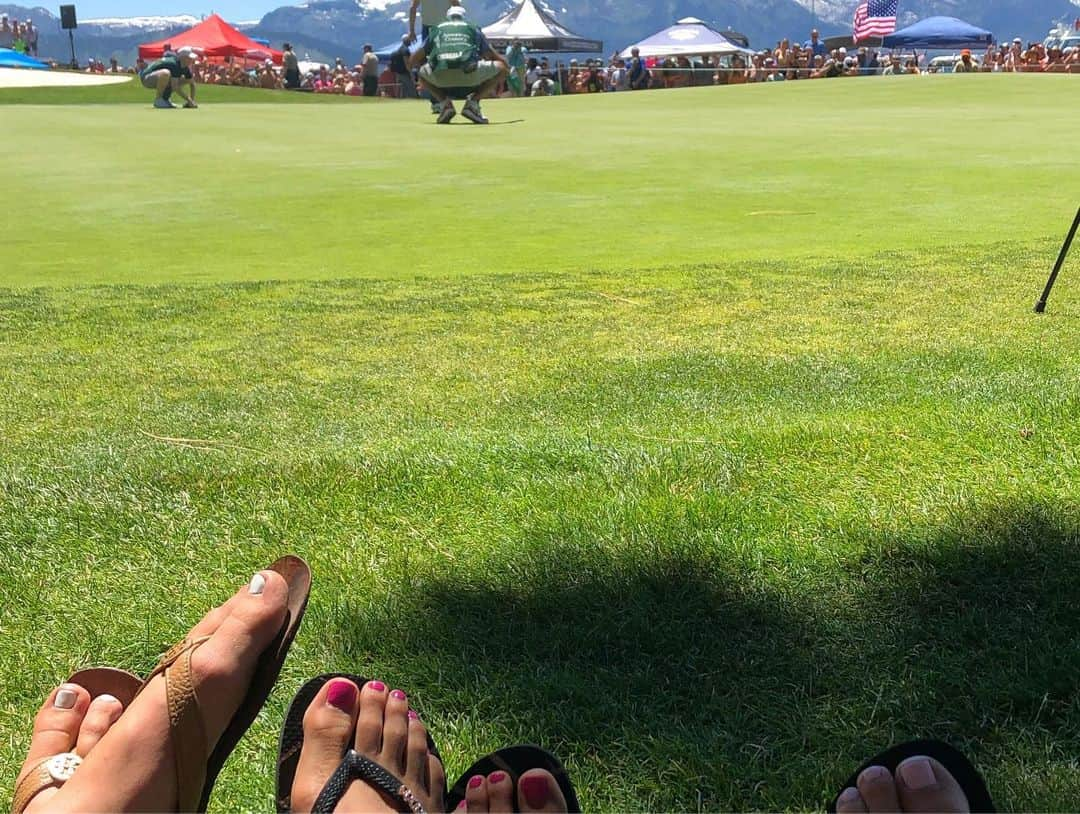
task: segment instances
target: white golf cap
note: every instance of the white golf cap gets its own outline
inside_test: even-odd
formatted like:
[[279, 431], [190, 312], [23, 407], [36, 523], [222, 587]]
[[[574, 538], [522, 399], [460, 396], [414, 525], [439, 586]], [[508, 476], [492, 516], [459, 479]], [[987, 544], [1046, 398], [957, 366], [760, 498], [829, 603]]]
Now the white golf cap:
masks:
[[448, 9], [446, 15], [448, 19], [459, 17], [464, 18], [466, 15], [466, 11], [464, 7], [459, 5], [451, 5]]
[[177, 56], [182, 57], [189, 57], [193, 59], [198, 59], [198, 52], [193, 46], [183, 46], [178, 48], [176, 52]]

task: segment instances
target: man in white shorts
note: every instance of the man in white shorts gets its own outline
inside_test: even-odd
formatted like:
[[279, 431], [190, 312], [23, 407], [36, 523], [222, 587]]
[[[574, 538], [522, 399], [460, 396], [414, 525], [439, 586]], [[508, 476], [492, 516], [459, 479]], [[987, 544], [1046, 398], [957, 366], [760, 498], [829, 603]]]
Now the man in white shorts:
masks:
[[420, 35], [422, 40], [426, 40], [432, 28], [438, 25], [446, 19], [446, 13], [451, 5], [460, 5], [459, 0], [412, 0], [409, 12], [409, 43], [415, 41], [417, 32], [416, 27], [417, 12], [420, 11], [421, 21], [421, 28]]
[[423, 62], [419, 72], [420, 82], [440, 105], [438, 123], [446, 124], [457, 114], [452, 98], [466, 95], [462, 114], [476, 124], [488, 124], [480, 109], [479, 100], [493, 93], [510, 70], [503, 57], [492, 48], [479, 28], [465, 20], [465, 8], [454, 4], [447, 10], [447, 20], [431, 29], [421, 48], [412, 55], [410, 64], [414, 66]]
[[[451, 5], [459, 5], [460, 0], [412, 0], [409, 11], [409, 23], [408, 40], [410, 44], [416, 40], [416, 21], [418, 9], [421, 16], [421, 29], [420, 33], [421, 41], [426, 41], [432, 29], [446, 19], [446, 13]], [[432, 107], [432, 113], [439, 113], [441, 105], [433, 99], [431, 103]]]

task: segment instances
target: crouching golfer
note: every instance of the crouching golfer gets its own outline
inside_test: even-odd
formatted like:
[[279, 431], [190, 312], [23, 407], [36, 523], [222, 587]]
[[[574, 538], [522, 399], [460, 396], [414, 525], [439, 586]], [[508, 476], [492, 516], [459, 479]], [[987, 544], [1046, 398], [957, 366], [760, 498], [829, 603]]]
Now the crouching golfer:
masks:
[[410, 57], [411, 67], [424, 63], [419, 72], [419, 81], [441, 106], [437, 122], [441, 124], [449, 123], [457, 114], [452, 97], [466, 96], [462, 114], [475, 124], [488, 124], [481, 111], [479, 101], [494, 92], [509, 71], [507, 63], [490, 45], [479, 28], [466, 21], [465, 8], [453, 4], [447, 12], [447, 20], [431, 29], [422, 47]]
[[193, 48], [185, 46], [178, 49], [175, 55], [164, 56], [148, 65], [139, 75], [144, 88], [155, 90], [154, 108], [176, 108], [170, 101], [171, 92], [176, 91], [185, 101], [184, 108], [196, 108], [195, 95], [195, 85], [191, 68], [198, 56]]

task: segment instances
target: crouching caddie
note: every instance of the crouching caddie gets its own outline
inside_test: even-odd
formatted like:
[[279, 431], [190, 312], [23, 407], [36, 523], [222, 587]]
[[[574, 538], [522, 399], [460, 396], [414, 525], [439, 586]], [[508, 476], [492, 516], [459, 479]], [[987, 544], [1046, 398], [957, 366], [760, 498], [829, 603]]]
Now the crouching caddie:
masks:
[[431, 29], [422, 47], [411, 56], [410, 63], [413, 67], [423, 62], [419, 72], [419, 81], [441, 106], [438, 118], [439, 125], [449, 123], [457, 114], [452, 98], [466, 96], [462, 114], [475, 124], [488, 124], [481, 111], [479, 101], [493, 93], [510, 70], [503, 57], [492, 48], [479, 28], [467, 21], [465, 8], [453, 4], [447, 12], [447, 20]]
[[185, 46], [178, 49], [175, 55], [164, 56], [148, 65], [140, 74], [142, 86], [155, 91], [154, 108], [175, 108], [169, 99], [173, 91], [177, 92], [185, 101], [184, 108], [197, 108], [195, 100], [195, 85], [191, 67], [197, 59], [197, 52], [193, 48]]

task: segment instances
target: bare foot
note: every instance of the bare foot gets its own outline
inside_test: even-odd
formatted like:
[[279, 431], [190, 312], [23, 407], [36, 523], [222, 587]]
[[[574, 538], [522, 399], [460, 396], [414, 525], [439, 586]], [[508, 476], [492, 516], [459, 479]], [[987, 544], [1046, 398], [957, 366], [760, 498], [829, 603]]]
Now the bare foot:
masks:
[[[500, 770], [486, 775], [473, 775], [466, 785], [466, 796], [457, 807], [457, 812], [467, 812], [471, 814], [509, 814], [515, 810], [522, 812], [549, 812], [553, 814], [566, 814], [567, 803], [555, 779], [547, 770], [533, 769], [524, 773], [518, 780], [516, 788], [510, 775]], [[518, 804], [516, 810], [514, 804], [515, 795]]]
[[[98, 812], [151, 811], [175, 811], [178, 807], [178, 788], [164, 675], [156, 676], [125, 710], [101, 696], [91, 704], [88, 691], [80, 687], [64, 685], [53, 692], [37, 717], [28, 757], [20, 776], [43, 758], [73, 749], [85, 759], [68, 781], [58, 789], [46, 789], [31, 800], [27, 810]], [[209, 755], [246, 694], [259, 656], [281, 629], [285, 616], [289, 590], [282, 575], [270, 570], [257, 573], [249, 583], [223, 605], [211, 611], [189, 634], [190, 638], [210, 637], [191, 656], [192, 679], [199, 704]]]
[[[380, 765], [405, 787], [428, 813], [443, 811], [444, 770], [441, 763], [428, 749], [426, 729], [415, 712], [409, 709], [407, 695], [401, 690], [389, 691], [382, 682], [369, 681], [361, 688], [346, 678], [333, 678], [320, 689], [305, 712], [303, 723], [303, 744], [292, 788], [292, 810], [308, 813], [349, 750]], [[352, 780], [335, 809], [340, 812], [400, 811], [401, 802], [362, 780]]]
[[858, 775], [857, 786], [845, 789], [838, 798], [836, 808], [838, 814], [876, 814], [880, 812], [934, 812], [963, 814], [970, 810], [967, 798], [955, 779], [942, 764], [932, 758], [920, 755], [908, 758], [899, 764], [894, 775], [882, 766], [870, 766]]

